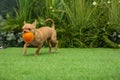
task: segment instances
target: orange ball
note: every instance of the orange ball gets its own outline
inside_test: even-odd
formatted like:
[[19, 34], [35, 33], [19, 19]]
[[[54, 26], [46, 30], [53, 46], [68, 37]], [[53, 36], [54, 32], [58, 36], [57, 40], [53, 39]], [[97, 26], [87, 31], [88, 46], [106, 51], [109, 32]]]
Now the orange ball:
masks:
[[27, 32], [22, 34], [22, 39], [23, 37], [24, 42], [32, 42], [34, 38], [34, 36], [32, 32]]

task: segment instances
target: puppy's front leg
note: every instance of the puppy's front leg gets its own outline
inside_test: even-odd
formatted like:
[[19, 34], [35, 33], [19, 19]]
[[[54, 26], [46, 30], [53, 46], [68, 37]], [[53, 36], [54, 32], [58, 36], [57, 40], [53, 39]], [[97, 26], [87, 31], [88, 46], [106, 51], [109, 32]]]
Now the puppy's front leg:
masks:
[[26, 54], [27, 50], [26, 50], [28, 45], [30, 44], [26, 43], [24, 44], [23, 53]]
[[40, 44], [37, 49], [35, 53], [35, 57], [36, 56], [38, 55], [41, 48], [43, 44]]

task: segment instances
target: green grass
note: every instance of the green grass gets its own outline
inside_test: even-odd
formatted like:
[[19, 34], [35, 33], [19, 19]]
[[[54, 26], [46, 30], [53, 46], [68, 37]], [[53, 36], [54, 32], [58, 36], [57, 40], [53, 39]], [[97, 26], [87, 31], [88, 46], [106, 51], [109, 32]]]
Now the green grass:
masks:
[[99, 48], [62, 48], [58, 49], [58, 51], [51, 54], [47, 53], [48, 51], [48, 49], [46, 48], [42, 48], [39, 56], [35, 57], [33, 53], [34, 53], [36, 49], [34, 48], [28, 48], [28, 53], [25, 57], [22, 52], [22, 48], [8, 48], [6, 49], [1, 49], [0, 52], [0, 80], [120, 80], [120, 49]]

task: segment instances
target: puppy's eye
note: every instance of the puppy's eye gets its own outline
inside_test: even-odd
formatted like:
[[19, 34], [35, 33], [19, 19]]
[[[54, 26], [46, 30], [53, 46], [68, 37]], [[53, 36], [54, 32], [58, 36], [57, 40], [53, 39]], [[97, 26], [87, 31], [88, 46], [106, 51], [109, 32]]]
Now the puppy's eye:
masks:
[[28, 30], [31, 30], [29, 27]]

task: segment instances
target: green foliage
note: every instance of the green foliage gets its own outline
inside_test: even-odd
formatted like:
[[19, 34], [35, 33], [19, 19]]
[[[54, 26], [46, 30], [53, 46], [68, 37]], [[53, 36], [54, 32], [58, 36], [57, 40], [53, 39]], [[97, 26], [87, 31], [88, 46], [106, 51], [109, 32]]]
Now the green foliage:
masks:
[[[38, 14], [42, 11], [38, 9], [40, 8], [38, 7], [43, 8], [41, 6], [42, 2], [41, 4], [37, 4], [39, 3], [35, 1], [37, 0], [28, 0], [30, 1], [26, 0], [17, 0], [17, 4], [18, 8], [14, 8], [15, 14], [15, 16], [14, 17], [9, 14], [6, 15], [6, 21], [3, 22], [3, 30], [8, 31], [12, 30], [17, 31], [21, 31], [22, 25], [23, 27], [23, 22], [25, 21], [30, 22], [34, 21], [36, 18], [37, 16], [38, 18]], [[38, 0], [39, 2], [41, 1], [39, 0]]]
[[[39, 20], [38, 21], [38, 26], [37, 27], [44, 25], [45, 25], [44, 20], [47, 18], [52, 18], [55, 22], [58, 35], [59, 43], [59, 47], [117, 47], [115, 42], [109, 41], [108, 35], [109, 36], [114, 32], [120, 32], [120, 18], [119, 20], [120, 14], [120, 8], [119, 4], [120, 4], [119, 0], [110, 0], [112, 1], [98, 0], [94, 1], [94, 2], [90, 0], [70, 0], [72, 1], [64, 0], [18, 0], [18, 9], [14, 9], [16, 14], [14, 18], [9, 15], [7, 15], [7, 18], [5, 22], [4, 23], [3, 29], [6, 30], [11, 30], [20, 31], [23, 24], [23, 21], [31, 22], [35, 19]], [[106, 38], [104, 37], [105, 35], [106, 37]]]

